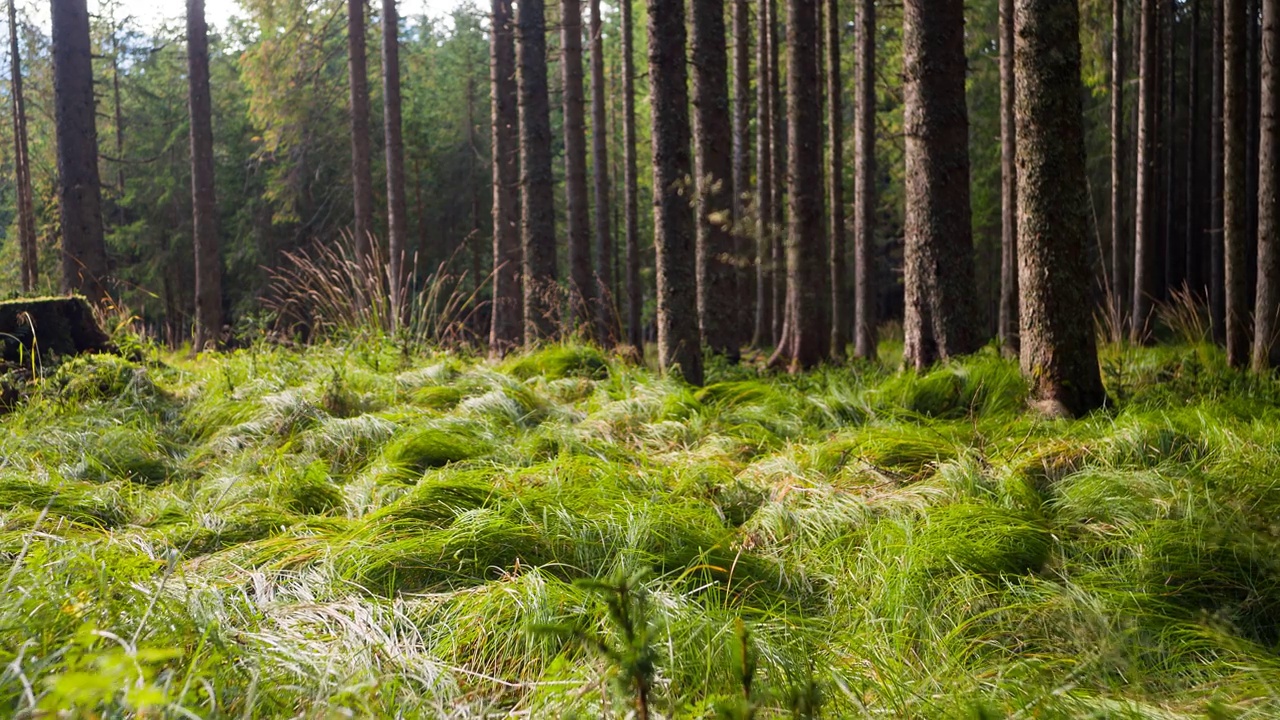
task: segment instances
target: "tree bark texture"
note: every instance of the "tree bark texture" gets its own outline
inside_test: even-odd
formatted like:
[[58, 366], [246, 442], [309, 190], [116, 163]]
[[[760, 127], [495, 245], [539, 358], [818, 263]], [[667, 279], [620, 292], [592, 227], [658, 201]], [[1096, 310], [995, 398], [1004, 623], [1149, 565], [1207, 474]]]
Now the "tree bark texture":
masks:
[[757, 60], [757, 154], [756, 158], [757, 180], [755, 211], [756, 257], [756, 292], [755, 323], [751, 345], [758, 348], [772, 342], [774, 282], [774, 271], [772, 251], [773, 203], [773, 97], [770, 70], [771, 45], [773, 41], [769, 7], [772, 0], [760, 0], [758, 11], [759, 33]]
[[1129, 277], [1129, 235], [1130, 219], [1124, 202], [1127, 183], [1128, 150], [1125, 143], [1125, 123], [1124, 92], [1126, 77], [1124, 33], [1125, 0], [1112, 0], [1112, 14], [1113, 30], [1112, 41], [1110, 127], [1111, 137], [1111, 183], [1110, 194], [1111, 246], [1110, 287], [1113, 318], [1119, 332], [1123, 332], [1128, 305], [1127, 281]]
[[[383, 0], [382, 37], [384, 146], [386, 170], [390, 288], [399, 321], [406, 308], [411, 268], [407, 267], [408, 222], [404, 164], [404, 150], [402, 126], [402, 106], [399, 55], [399, 16], [395, 0]], [[508, 55], [506, 69], [508, 74], [513, 66]], [[509, 24], [504, 31], [510, 46]], [[514, 97], [509, 97], [510, 107], [514, 112]], [[504, 23], [509, 21], [509, 10]]]
[[17, 213], [16, 223], [18, 235], [20, 259], [20, 280], [23, 293], [33, 293], [38, 282], [38, 264], [34, 210], [25, 102], [15, 0], [9, 0], [8, 7], [10, 50], [10, 93], [12, 115]]
[[1156, 159], [1156, 111], [1158, 103], [1157, 52], [1157, 25], [1156, 0], [1141, 0], [1141, 21], [1139, 30], [1141, 39], [1138, 100], [1136, 217], [1131, 342], [1144, 342], [1149, 338], [1151, 309], [1156, 289], [1156, 274], [1161, 266], [1157, 228]]
[[855, 21], [857, 62], [855, 73], [854, 160], [855, 324], [854, 330], [855, 356], [864, 359], [874, 359], [877, 351], [877, 314], [875, 284], [875, 227], [874, 216], [877, 203], [875, 187], [876, 169], [875, 143], [876, 139], [876, 95], [875, 91], [876, 25], [875, 0], [857, 0]]
[[781, 37], [784, 32], [778, 17], [778, 3], [785, 0], [767, 0], [771, 35], [770, 50], [770, 79], [773, 102], [772, 124], [773, 128], [772, 150], [773, 150], [771, 251], [773, 274], [772, 338], [775, 346], [781, 342], [785, 317], [786, 280], [784, 245], [783, 239], [786, 205], [787, 177], [787, 137], [788, 119], [783, 111], [786, 105], [783, 89], [781, 54], [783, 43]]
[[697, 319], [696, 277], [696, 255], [693, 212], [689, 202], [687, 183], [693, 169], [690, 154], [689, 96], [687, 83], [685, 14], [683, 0], [650, 0], [648, 8], [649, 66], [651, 97], [655, 243], [656, 253], [658, 348], [659, 363], [663, 372], [678, 372], [689, 384], [700, 385], [703, 379], [702, 356]]
[[1002, 347], [1008, 351], [1017, 352], [1019, 345], [1018, 305], [1019, 301], [1018, 279], [1016, 135], [1014, 106], [1015, 94], [1014, 51], [1014, 0], [1000, 0], [1000, 63], [1002, 199], [1001, 280], [998, 316], [998, 336]]
[[732, 59], [733, 91], [733, 149], [732, 170], [734, 263], [737, 288], [736, 339], [739, 345], [751, 341], [755, 310], [755, 274], [752, 270], [755, 251], [751, 244], [751, 225], [749, 221], [748, 206], [751, 195], [751, 149], [750, 126], [751, 90], [750, 63], [751, 40], [750, 15], [747, 0], [732, 0], [732, 30], [734, 41]]
[[1226, 0], [1224, 7], [1223, 45], [1224, 49], [1224, 107], [1223, 111], [1224, 139], [1223, 231], [1226, 347], [1229, 366], [1239, 368], [1247, 364], [1249, 354], [1247, 280], [1246, 158], [1247, 154], [1246, 121], [1246, 84], [1245, 63], [1246, 21], [1243, 0]]
[[838, 0], [825, 0], [827, 19], [826, 28], [828, 119], [827, 117], [828, 149], [830, 156], [830, 172], [828, 178], [828, 219], [830, 286], [830, 354], [834, 360], [843, 360], [848, 342], [848, 303], [846, 255], [846, 235], [844, 183], [844, 142], [843, 87], [841, 76], [841, 26]]
[[357, 258], [365, 263], [372, 255], [373, 201], [371, 160], [370, 102], [368, 84], [364, 8], [364, 0], [348, 0], [348, 35], [352, 169], [354, 204], [354, 218], [353, 229]]
[[515, 74], [515, 50], [511, 0], [493, 0], [490, 58], [492, 149], [493, 297], [490, 333], [490, 352], [500, 357], [520, 344], [523, 330], [521, 290], [520, 177], [517, 85]]
[[1207, 297], [1204, 292], [1202, 277], [1203, 217], [1203, 205], [1199, 192], [1201, 188], [1199, 173], [1201, 166], [1202, 101], [1200, 95], [1199, 75], [1201, 66], [1200, 29], [1201, 0], [1191, 0], [1189, 7], [1187, 82], [1186, 171], [1185, 260], [1186, 279], [1185, 288], [1194, 296]]
[[613, 271], [611, 262], [614, 255], [610, 216], [610, 184], [606, 106], [605, 63], [600, 0], [589, 0], [590, 19], [589, 30], [590, 62], [592, 97], [592, 142], [596, 287], [599, 300], [596, 304], [596, 340], [607, 347], [617, 342], [619, 334], [617, 304], [614, 289]]
[[1260, 372], [1280, 364], [1276, 339], [1278, 319], [1280, 315], [1280, 155], [1277, 146], [1280, 137], [1280, 0], [1262, 0], [1260, 91], [1258, 214], [1258, 272], [1255, 320], [1255, 332], [1252, 363], [1254, 371]]
[[56, 0], [52, 5], [51, 19], [59, 188], [59, 204], [62, 235], [62, 288], [64, 292], [80, 292], [96, 305], [107, 299], [106, 287], [107, 261], [102, 224], [100, 178], [99, 173], [89, 18], [85, 0]]
[[219, 343], [223, 324], [222, 289], [222, 272], [219, 246], [211, 116], [211, 98], [207, 30], [203, 0], [187, 0], [187, 48], [189, 93], [191, 172], [195, 280], [196, 326], [194, 346], [198, 351]]
[[582, 17], [580, 0], [561, 0], [561, 52], [565, 178], [566, 226], [568, 244], [570, 328], [591, 337], [595, 317], [592, 311], [594, 283], [591, 258], [589, 209], [586, 173], [586, 149], [582, 43]]
[[1210, 258], [1210, 295], [1211, 319], [1215, 342], [1226, 342], [1226, 310], [1223, 232], [1224, 208], [1223, 204], [1224, 162], [1224, 81], [1225, 59], [1223, 42], [1224, 10], [1224, 0], [1214, 0], [1212, 53], [1213, 67], [1211, 147], [1211, 167]]
[[640, 257], [638, 219], [638, 183], [635, 111], [635, 85], [632, 0], [619, 0], [621, 7], [623, 98], [624, 208], [626, 258], [627, 326], [628, 342], [638, 353], [643, 354], [643, 331], [642, 322], [643, 296], [640, 274]]
[[521, 208], [521, 240], [523, 253], [522, 284], [524, 312], [524, 343], [531, 344], [551, 338], [555, 333], [559, 303], [556, 275], [555, 229], [550, 117], [547, 78], [545, 0], [521, 0], [517, 6], [517, 69], [520, 134]]
[[964, 7], [962, 0], [909, 0], [904, 4], [903, 45], [904, 49], [906, 164], [905, 282], [906, 295], [904, 359], [908, 367], [923, 370], [936, 362], [976, 351], [981, 343], [975, 315], [975, 296], [969, 184], [968, 123], [965, 93]]

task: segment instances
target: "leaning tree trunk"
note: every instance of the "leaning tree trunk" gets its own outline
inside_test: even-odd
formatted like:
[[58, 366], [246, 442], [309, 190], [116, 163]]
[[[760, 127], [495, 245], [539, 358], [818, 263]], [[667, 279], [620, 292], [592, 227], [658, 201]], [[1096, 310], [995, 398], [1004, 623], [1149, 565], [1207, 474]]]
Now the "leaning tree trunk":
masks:
[[711, 351], [735, 359], [738, 352], [734, 323], [736, 296], [735, 270], [732, 263], [733, 239], [730, 230], [732, 203], [732, 137], [728, 97], [727, 59], [723, 0], [694, 0], [691, 7], [696, 206], [697, 306], [702, 338]]
[[373, 230], [373, 203], [370, 141], [371, 137], [364, 11], [364, 0], [348, 0], [348, 35], [352, 172], [354, 203], [354, 219], [353, 230], [357, 257], [362, 263], [368, 262], [372, 255], [371, 234]]
[[770, 343], [772, 339], [773, 315], [774, 271], [772, 252], [773, 205], [773, 98], [770, 68], [772, 30], [768, 8], [773, 0], [761, 0], [758, 11], [759, 33], [757, 60], [758, 95], [757, 108], [757, 181], [755, 210], [757, 249], [755, 268], [756, 272], [756, 297], [755, 322], [751, 345], [758, 348]]
[[1099, 371], [1092, 319], [1087, 311], [1091, 301], [1091, 273], [1089, 261], [1090, 200], [1088, 195], [1081, 100], [1079, 91], [1080, 59], [1078, 6], [1075, 0], [1018, 0], [1015, 18], [1015, 46], [1019, 233], [1021, 296], [1021, 365], [1038, 399], [1077, 416], [1102, 406], [1107, 401]]
[[696, 260], [693, 212], [681, 186], [691, 174], [689, 104], [685, 50], [686, 44], [684, 0], [649, 0], [649, 72], [651, 91], [654, 213], [657, 289], [658, 355], [662, 372], [677, 372], [689, 383], [697, 385], [703, 381], [702, 355], [697, 319]]
[[855, 216], [855, 320], [854, 337], [856, 358], [873, 359], [877, 351], [876, 322], [874, 211], [876, 207], [875, 188], [876, 165], [875, 148], [875, 132], [876, 106], [875, 87], [876, 27], [875, 0], [858, 0], [855, 20], [857, 35], [855, 83], [856, 89], [854, 126], [855, 138], [854, 206]]
[[499, 358], [521, 343], [522, 329], [520, 217], [519, 187], [520, 183], [518, 113], [517, 89], [515, 75], [515, 49], [512, 22], [512, 0], [493, 0], [490, 44], [492, 157], [493, 291], [490, 334], [490, 352]]
[[1133, 311], [1131, 342], [1145, 342], [1149, 337], [1149, 325], [1157, 271], [1160, 258], [1156, 228], [1155, 127], [1158, 96], [1156, 39], [1157, 29], [1156, 0], [1141, 0], [1141, 39], [1138, 106], [1136, 220], [1134, 262]]
[[640, 274], [640, 259], [638, 219], [638, 184], [635, 106], [635, 84], [632, 0], [620, 0], [621, 10], [623, 97], [624, 212], [626, 258], [627, 328], [628, 342], [637, 354], [644, 355], [642, 320], [643, 298]]
[[1113, 322], [1117, 331], [1124, 333], [1126, 318], [1129, 245], [1129, 219], [1124, 202], [1127, 185], [1126, 171], [1128, 152], [1125, 143], [1125, 130], [1124, 89], [1125, 85], [1124, 0], [1112, 0], [1112, 19], [1113, 23], [1111, 77], [1110, 87], [1111, 181], [1110, 193], [1111, 247], [1110, 302]]
[[586, 176], [586, 147], [582, 55], [582, 21], [580, 0], [561, 0], [561, 60], [563, 87], [563, 122], [565, 165], [566, 232], [568, 243], [570, 328], [591, 335], [593, 318], [592, 308], [594, 283], [592, 273], [588, 195]]
[[20, 257], [20, 279], [23, 292], [30, 293], [34, 291], [38, 281], [38, 263], [26, 115], [15, 0], [8, 0], [8, 11], [10, 42], [10, 58], [12, 115], [17, 213], [17, 227]]
[[848, 304], [846, 259], [846, 237], [844, 195], [844, 157], [843, 86], [841, 80], [841, 27], [838, 0], [826, 0], [827, 23], [826, 29], [828, 117], [827, 126], [829, 151], [831, 156], [828, 194], [830, 290], [830, 349], [832, 358], [838, 361], [844, 359], [847, 342]]
[[522, 277], [524, 341], [527, 345], [551, 338], [557, 325], [558, 291], [556, 284], [556, 255], [550, 112], [547, 80], [545, 0], [522, 0], [517, 5], [517, 67], [520, 135]]
[[732, 0], [732, 28], [734, 43], [732, 60], [733, 92], [732, 218], [735, 274], [736, 284], [735, 343], [739, 345], [751, 341], [755, 309], [755, 277], [750, 271], [754, 249], [748, 246], [750, 241], [747, 204], [751, 191], [750, 160], [751, 151], [750, 130], [751, 81], [750, 74], [750, 20], [747, 0]]
[[1248, 331], [1246, 233], [1246, 152], [1245, 17], [1243, 0], [1226, 0], [1224, 7], [1224, 96], [1223, 116], [1224, 138], [1223, 232], [1226, 345], [1228, 364], [1237, 368], [1244, 367], [1248, 361], [1249, 346]]
[[[399, 18], [395, 0], [383, 0], [382, 37], [384, 131], [388, 218], [388, 246], [391, 298], [396, 313], [394, 320], [400, 323], [407, 308], [409, 273], [406, 266], [408, 225], [405, 183], [398, 25]], [[506, 31], [508, 46], [510, 43], [510, 28]], [[508, 99], [514, 113], [514, 97]], [[508, 59], [508, 72], [511, 66]]]
[[1016, 135], [1014, 106], [1015, 86], [1014, 63], [1014, 0], [1000, 0], [1000, 63], [1002, 202], [1001, 278], [998, 318], [998, 336], [1002, 347], [1008, 351], [1017, 352], [1019, 347], [1018, 324], [1018, 309], [1017, 180], [1015, 139]]
[[1255, 329], [1252, 363], [1255, 372], [1262, 372], [1280, 363], [1280, 354], [1276, 340], [1278, 317], [1280, 313], [1280, 154], [1276, 145], [1280, 138], [1280, 26], [1280, 0], [1262, 0], [1261, 72], [1258, 205], [1258, 272]]
[[1215, 342], [1225, 342], [1226, 337], [1225, 324], [1226, 304], [1224, 282], [1224, 266], [1225, 262], [1223, 240], [1224, 126], [1223, 122], [1224, 100], [1224, 80], [1225, 60], [1223, 48], [1224, 0], [1214, 0], [1212, 53], [1213, 63], [1211, 150], [1211, 200], [1210, 227], [1211, 256], [1210, 269], [1210, 295], [1211, 319]]
[[187, 23], [191, 169], [192, 173], [193, 233], [195, 280], [196, 327], [194, 346], [197, 351], [219, 344], [223, 324], [222, 301], [222, 277], [217, 226], [210, 81], [207, 32], [204, 10], [204, 0], [187, 0]]
[[905, 268], [906, 301], [904, 358], [907, 365], [921, 371], [940, 359], [947, 359], [976, 351], [982, 345], [976, 317], [969, 183], [968, 124], [965, 94], [964, 0], [908, 0], [904, 5], [903, 35], [905, 90], [906, 179]]
[[52, 47], [59, 184], [59, 205], [62, 235], [62, 288], [64, 292], [79, 292], [95, 303], [103, 303], [108, 297], [104, 283], [107, 267], [101, 208], [101, 194], [98, 157], [89, 18], [85, 0], [60, 0], [52, 3], [51, 26], [54, 42]]
[[596, 254], [596, 282], [599, 298], [596, 309], [596, 340], [604, 345], [611, 346], [618, 341], [618, 318], [611, 262], [614, 254], [610, 222], [610, 195], [604, 49], [600, 0], [589, 0], [590, 18], [590, 59], [592, 102], [592, 142], [595, 246]]

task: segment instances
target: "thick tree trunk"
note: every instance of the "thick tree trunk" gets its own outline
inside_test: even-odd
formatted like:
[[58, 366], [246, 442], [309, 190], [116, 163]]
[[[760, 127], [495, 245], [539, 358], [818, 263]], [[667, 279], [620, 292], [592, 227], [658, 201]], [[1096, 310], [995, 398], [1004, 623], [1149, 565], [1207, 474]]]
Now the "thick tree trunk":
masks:
[[1280, 307], [1280, 154], [1277, 147], [1280, 138], [1280, 0], [1262, 0], [1260, 122], [1258, 205], [1258, 270], [1255, 330], [1252, 363], [1255, 372], [1262, 372], [1280, 363], [1280, 354], [1276, 338]]
[[874, 360], [877, 352], [877, 315], [875, 287], [875, 227], [874, 216], [876, 205], [875, 179], [876, 175], [875, 140], [876, 99], [875, 94], [876, 21], [875, 0], [857, 0], [855, 21], [857, 33], [855, 84], [856, 88], [854, 130], [855, 170], [854, 174], [855, 250], [855, 357]]
[[1213, 61], [1211, 160], [1210, 267], [1210, 295], [1211, 317], [1214, 340], [1222, 344], [1226, 339], [1226, 307], [1223, 234], [1224, 208], [1224, 126], [1223, 122], [1224, 102], [1224, 80], [1225, 60], [1223, 43], [1224, 9], [1224, 0], [1213, 0], [1214, 6], [1212, 51]]
[[88, 13], [85, 0], [59, 0], [52, 3], [51, 19], [59, 185], [59, 204], [62, 234], [62, 291], [83, 293], [92, 303], [100, 303], [108, 299], [104, 282], [108, 271], [103, 230], [90, 38]]
[[1202, 224], [1202, 204], [1199, 192], [1202, 186], [1198, 177], [1201, 164], [1201, 120], [1202, 106], [1199, 77], [1201, 61], [1200, 42], [1200, 0], [1191, 0], [1189, 8], [1187, 87], [1186, 165], [1185, 251], [1186, 289], [1194, 296], [1203, 296], [1203, 287], [1201, 262], [1203, 241]]
[[[382, 37], [384, 132], [388, 218], [388, 247], [391, 295], [396, 312], [396, 322], [400, 321], [407, 306], [410, 269], [406, 265], [409, 260], [407, 252], [408, 221], [405, 183], [398, 26], [399, 18], [395, 0], [383, 0]], [[514, 113], [514, 98], [511, 97], [511, 108]]]
[[1160, 266], [1159, 239], [1156, 230], [1156, 187], [1155, 168], [1156, 160], [1155, 125], [1158, 100], [1157, 55], [1156, 45], [1157, 33], [1156, 0], [1141, 0], [1139, 94], [1138, 101], [1136, 226], [1135, 235], [1133, 306], [1131, 342], [1146, 342], [1149, 337], [1149, 324], [1156, 283], [1156, 274]]
[[10, 46], [10, 59], [12, 115], [17, 213], [16, 221], [18, 234], [20, 261], [20, 282], [24, 293], [33, 293], [38, 282], [38, 263], [26, 115], [15, 0], [8, 0], [8, 11]]
[[758, 8], [759, 34], [757, 61], [758, 94], [757, 111], [757, 197], [755, 208], [757, 251], [755, 267], [756, 273], [756, 296], [755, 323], [751, 345], [757, 349], [772, 342], [774, 282], [774, 269], [772, 253], [773, 205], [773, 99], [770, 69], [771, 45], [773, 41], [769, 7], [773, 0], [761, 0]]
[[556, 256], [550, 113], [547, 79], [545, 6], [543, 0], [521, 0], [517, 6], [517, 48], [520, 137], [522, 271], [524, 341], [527, 345], [551, 338], [555, 333], [559, 303], [556, 282]]
[[732, 0], [732, 29], [734, 41], [732, 61], [733, 87], [733, 146], [732, 167], [734, 270], [738, 287], [735, 293], [737, 308], [735, 315], [735, 342], [739, 345], [751, 341], [755, 310], [755, 276], [751, 271], [755, 250], [751, 247], [748, 204], [751, 193], [751, 170], [750, 109], [751, 97], [750, 58], [751, 43], [750, 16], [747, 0]]
[[192, 174], [193, 234], [195, 278], [196, 326], [194, 347], [197, 351], [219, 344], [223, 323], [222, 300], [222, 276], [217, 227], [210, 82], [207, 31], [204, 10], [204, 0], [187, 0], [187, 22], [191, 168]]
[[1018, 281], [1017, 206], [1016, 133], [1014, 108], [1015, 86], [1014, 61], [1014, 0], [1000, 0], [1000, 44], [1002, 208], [1001, 278], [998, 318], [998, 336], [1002, 347], [1007, 351], [1016, 353], [1019, 347], [1018, 326], [1018, 308], [1019, 298]]
[[1249, 354], [1246, 250], [1247, 246], [1246, 187], [1246, 89], [1245, 62], [1246, 22], [1243, 0], [1226, 0], [1224, 7], [1224, 108], [1223, 112], [1224, 142], [1223, 228], [1226, 348], [1229, 365], [1238, 368], [1246, 365]]
[[1125, 143], [1124, 89], [1126, 80], [1124, 34], [1124, 0], [1112, 0], [1113, 35], [1112, 40], [1110, 128], [1111, 136], [1111, 180], [1110, 197], [1111, 229], [1111, 265], [1110, 288], [1113, 319], [1119, 331], [1123, 333], [1128, 303], [1127, 282], [1129, 275], [1129, 220], [1124, 201], [1127, 184], [1126, 169], [1128, 153]]
[[649, 71], [651, 92], [654, 211], [657, 289], [658, 358], [662, 372], [677, 372], [689, 383], [699, 385], [703, 382], [702, 354], [697, 321], [696, 262], [693, 212], [681, 186], [691, 174], [689, 107], [686, 62], [686, 40], [684, 0], [649, 0]]
[[1105, 405], [1106, 398], [1099, 371], [1092, 319], [1086, 310], [1091, 304], [1091, 271], [1089, 263], [1090, 202], [1087, 189], [1083, 124], [1079, 87], [1080, 58], [1078, 6], [1075, 0], [1019, 0], [1016, 11], [1016, 95], [1019, 232], [1021, 291], [1021, 367], [1039, 401], [1051, 404], [1054, 413], [1064, 411], [1077, 416]]
[[592, 102], [592, 142], [596, 279], [599, 301], [596, 305], [596, 340], [606, 346], [611, 346], [619, 340], [618, 317], [611, 261], [614, 255], [610, 218], [610, 187], [606, 106], [605, 63], [600, 0], [589, 0], [590, 18], [590, 55]]
[[820, 93], [817, 54], [816, 0], [787, 0], [787, 33], [788, 58], [787, 107], [789, 142], [787, 188], [789, 203], [789, 223], [786, 247], [787, 286], [783, 337], [774, 359], [788, 358], [792, 372], [810, 368], [822, 361], [827, 344], [822, 269], [822, 183], [820, 170], [822, 161]]
[[844, 142], [843, 87], [841, 80], [841, 27], [838, 0], [826, 0], [827, 23], [826, 28], [828, 117], [827, 124], [830, 170], [828, 178], [828, 195], [830, 295], [830, 353], [833, 359], [838, 361], [843, 359], [848, 341], [848, 303], [846, 257], [846, 237], [844, 197]]
[[582, 53], [582, 20], [580, 0], [561, 0], [561, 60], [563, 87], [563, 120], [565, 167], [566, 228], [568, 244], [570, 328], [591, 337], [594, 318], [592, 310], [594, 283], [591, 258], [589, 210], [586, 174], [586, 145]]
[[736, 360], [738, 350], [734, 323], [736, 296], [735, 270], [732, 263], [733, 239], [730, 230], [732, 206], [732, 136], [728, 97], [727, 59], [723, 0], [694, 0], [691, 7], [696, 204], [697, 306], [703, 342], [714, 352]]
[[364, 0], [348, 0], [348, 35], [352, 172], [354, 203], [354, 218], [353, 229], [357, 258], [366, 263], [372, 254], [373, 204], [371, 158], [370, 104], [368, 84], [364, 10]]
[[975, 296], [969, 184], [968, 121], [965, 94], [964, 6], [962, 0], [908, 0], [904, 5], [903, 44], [904, 49], [906, 164], [905, 282], [906, 302], [904, 359], [907, 365], [921, 371], [936, 362], [976, 351], [982, 343], [975, 316]]
[[635, 106], [634, 33], [632, 9], [632, 0], [620, 0], [621, 8], [623, 83], [623, 100], [624, 204], [626, 259], [627, 324], [628, 342], [642, 357], [644, 349], [642, 320], [643, 298], [640, 274], [640, 259], [638, 219], [638, 183]]
[[492, 147], [493, 298], [490, 333], [490, 353], [501, 357], [520, 344], [523, 330], [521, 293], [520, 186], [518, 107], [515, 73], [515, 49], [512, 22], [512, 0], [493, 0], [490, 58]]

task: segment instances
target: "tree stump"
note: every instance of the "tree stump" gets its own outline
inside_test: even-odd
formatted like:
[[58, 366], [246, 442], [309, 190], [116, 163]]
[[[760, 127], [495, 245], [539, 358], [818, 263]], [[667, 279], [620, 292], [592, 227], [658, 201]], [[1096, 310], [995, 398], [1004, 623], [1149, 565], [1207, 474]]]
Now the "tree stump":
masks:
[[87, 300], [80, 296], [64, 297], [26, 298], [0, 302], [0, 360], [18, 363], [35, 356], [65, 356], [93, 352], [108, 351], [112, 349], [109, 337], [97, 324]]

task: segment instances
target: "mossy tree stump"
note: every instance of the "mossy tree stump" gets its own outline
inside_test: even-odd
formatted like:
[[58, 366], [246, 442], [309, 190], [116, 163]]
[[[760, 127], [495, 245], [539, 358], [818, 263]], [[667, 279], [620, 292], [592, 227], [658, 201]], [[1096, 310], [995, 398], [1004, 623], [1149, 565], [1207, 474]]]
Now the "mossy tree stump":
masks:
[[0, 359], [11, 362], [19, 362], [33, 356], [63, 356], [111, 350], [110, 337], [98, 326], [87, 300], [80, 296], [62, 297], [24, 298], [0, 302]]

